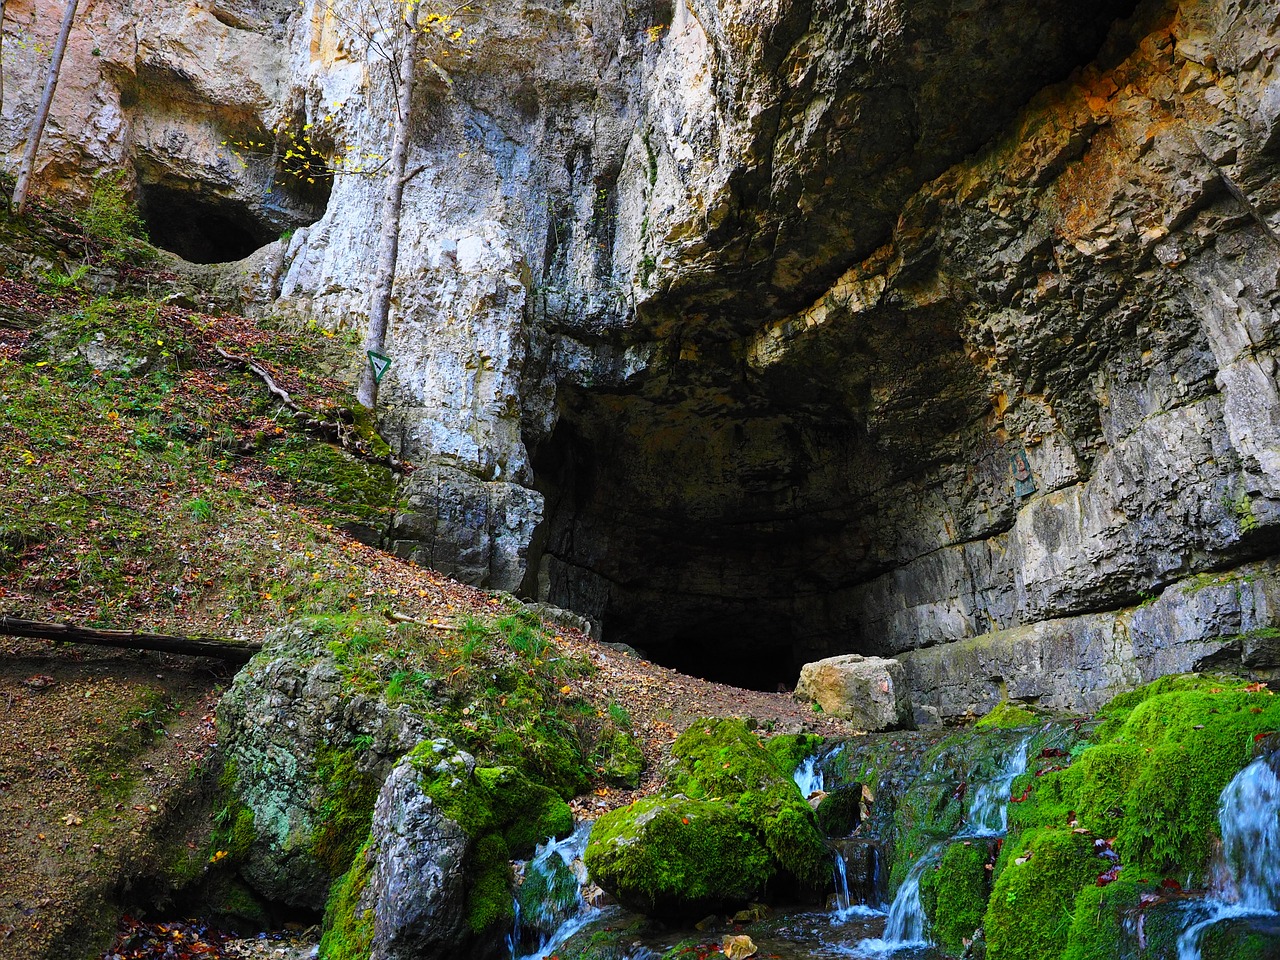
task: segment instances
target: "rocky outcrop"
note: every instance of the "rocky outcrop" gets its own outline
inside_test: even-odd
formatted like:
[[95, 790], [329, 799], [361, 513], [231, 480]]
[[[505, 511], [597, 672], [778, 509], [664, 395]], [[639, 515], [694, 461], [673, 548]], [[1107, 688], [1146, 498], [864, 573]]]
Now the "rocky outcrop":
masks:
[[[374, 812], [371, 835], [374, 839], [367, 855], [373, 864], [366, 899], [374, 913], [372, 960], [448, 956], [466, 938], [466, 890], [464, 867], [471, 843], [464, 830], [446, 816], [422, 790], [420, 771], [407, 759], [394, 768], [381, 788]], [[461, 759], [460, 777], [469, 777], [474, 769], [474, 760]]]
[[[1090, 662], [1091, 617], [1134, 629], [1099, 691], [1199, 658], [1191, 615], [1154, 619], [1125, 612], [1200, 573], [1230, 571], [1275, 554], [1280, 523], [1280, 391], [1276, 377], [1280, 183], [1279, 25], [1264, 0], [866, 4], [661, 0], [613, 7], [479, 6], [460, 50], [438, 46], [422, 87], [406, 202], [383, 420], [399, 453], [424, 465], [393, 531], [395, 550], [482, 583], [513, 588], [602, 622], [605, 634], [677, 667], [769, 689], [793, 679], [801, 663], [838, 653], [901, 655], [925, 704], [941, 714], [990, 702], [993, 692], [962, 693], [929, 658], [972, 663], [966, 644], [1010, 649], [979, 670], [989, 687], [1012, 671], [1049, 699], [1086, 700], [1054, 678]], [[281, 169], [273, 130], [321, 130], [320, 147], [378, 154], [391, 101], [385, 72], [358, 56], [343, 25], [355, 3], [124, 8], [103, 0], [75, 36], [49, 139], [46, 182], [81, 182], [103, 165], [130, 165], [159, 238], [200, 203], [216, 259], [238, 229], [251, 247], [296, 226], [222, 293], [283, 318], [353, 329], [362, 326], [381, 185], [362, 175], [311, 186]], [[23, 49], [0, 130], [12, 155], [40, 73], [31, 48]], [[1263, 642], [1246, 655], [1251, 669], [1275, 659]]]
[[234, 801], [248, 809], [252, 819], [252, 838], [238, 871], [256, 890], [273, 901], [315, 909], [324, 907], [332, 882], [348, 868], [351, 850], [343, 857], [330, 854], [361, 839], [337, 833], [353, 826], [343, 812], [367, 802], [369, 806], [397, 759], [416, 745], [424, 735], [423, 724], [405, 707], [388, 708], [380, 698], [351, 692], [327, 652], [325, 639], [305, 624], [281, 628], [268, 637], [262, 654], [240, 672], [217, 708], [227, 767], [232, 773]]
[[861, 730], [878, 731], [908, 727], [912, 722], [912, 711], [902, 664], [895, 660], [847, 654], [806, 664], [802, 667], [795, 694], [799, 699], [815, 703], [825, 712], [851, 721]]

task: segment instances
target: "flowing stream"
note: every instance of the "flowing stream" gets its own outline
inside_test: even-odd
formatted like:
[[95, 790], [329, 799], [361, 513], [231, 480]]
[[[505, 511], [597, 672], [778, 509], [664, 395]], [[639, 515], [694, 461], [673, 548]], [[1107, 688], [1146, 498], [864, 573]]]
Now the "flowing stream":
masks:
[[545, 960], [559, 945], [600, 914], [600, 910], [588, 902], [584, 894], [587, 882], [586, 871], [582, 860], [592, 824], [588, 821], [578, 823], [570, 836], [562, 840], [551, 839], [539, 846], [535, 856], [525, 864], [522, 885], [515, 898], [515, 919], [513, 929], [507, 938], [508, 955], [515, 960]]
[[1280, 913], [1280, 781], [1267, 760], [1259, 759], [1248, 765], [1224, 788], [1219, 801], [1219, 823], [1223, 842], [1220, 863], [1208, 898], [1191, 909], [1191, 923], [1178, 939], [1178, 960], [1200, 960], [1202, 937], [1212, 925], [1231, 919], [1274, 916]]
[[913, 865], [900, 886], [890, 907], [883, 937], [862, 940], [857, 947], [865, 954], [877, 954], [927, 946], [926, 925], [927, 921], [920, 896], [920, 880], [926, 869], [936, 864], [949, 844], [957, 840], [1003, 836], [1007, 830], [1007, 817], [1011, 785], [1014, 779], [1026, 771], [1028, 746], [1031, 738], [1027, 736], [1020, 740], [1005, 758], [995, 777], [974, 787], [970, 792], [965, 824], [957, 834], [930, 847]]

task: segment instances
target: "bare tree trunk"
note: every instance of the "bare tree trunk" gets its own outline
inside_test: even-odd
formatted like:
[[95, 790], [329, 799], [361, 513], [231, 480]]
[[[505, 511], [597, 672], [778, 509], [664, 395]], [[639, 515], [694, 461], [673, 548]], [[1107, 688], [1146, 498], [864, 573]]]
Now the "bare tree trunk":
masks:
[[71, 624], [34, 621], [0, 615], [0, 635], [45, 639], [64, 642], [158, 651], [214, 658], [237, 664], [245, 663], [262, 648], [260, 643], [230, 638], [176, 636], [121, 630], [81, 627]]
[[2, 113], [4, 95], [3, 86], [3, 35], [5, 4], [5, 0], [0, 0], [0, 113]]
[[54, 49], [41, 101], [31, 124], [27, 145], [18, 172], [11, 204], [14, 210], [20, 215], [24, 212], [31, 175], [33, 170], [35, 157], [48, 115], [77, 6], [79, 0], [68, 0], [59, 36]]
[[[369, 322], [365, 344], [366, 352], [382, 353], [384, 349], [397, 262], [401, 214], [411, 127], [410, 120], [418, 45], [418, 3], [407, 3], [405, 17], [406, 36], [397, 78], [398, 114], [394, 128], [393, 145], [386, 177], [375, 281], [371, 298]], [[377, 407], [378, 381], [371, 359], [367, 357], [356, 392], [356, 401], [369, 410]]]

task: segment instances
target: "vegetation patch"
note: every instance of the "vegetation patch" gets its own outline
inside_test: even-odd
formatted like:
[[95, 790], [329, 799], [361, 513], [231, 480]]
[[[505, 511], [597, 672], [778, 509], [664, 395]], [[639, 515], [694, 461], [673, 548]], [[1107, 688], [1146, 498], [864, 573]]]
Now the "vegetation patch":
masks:
[[982, 926], [991, 886], [990, 842], [982, 840], [956, 841], [948, 846], [935, 868], [925, 871], [920, 880], [920, 893], [922, 905], [930, 921], [934, 939], [949, 953], [961, 955], [974, 937], [974, 932]]
[[624, 904], [645, 913], [662, 916], [692, 916], [744, 902], [758, 895], [775, 871], [772, 857], [728, 803], [678, 798], [649, 798], [603, 815], [594, 825], [584, 860], [592, 877]]

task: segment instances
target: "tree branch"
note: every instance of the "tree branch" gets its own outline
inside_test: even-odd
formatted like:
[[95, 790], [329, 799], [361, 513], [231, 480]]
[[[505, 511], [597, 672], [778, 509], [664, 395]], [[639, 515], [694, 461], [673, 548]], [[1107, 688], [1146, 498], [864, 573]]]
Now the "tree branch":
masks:
[[210, 657], [237, 664], [247, 663], [262, 647], [261, 643], [239, 639], [199, 636], [195, 637], [157, 634], [125, 630], [88, 628], [66, 623], [41, 622], [0, 615], [0, 635], [4, 635], [119, 648], [149, 650], [195, 656]]

